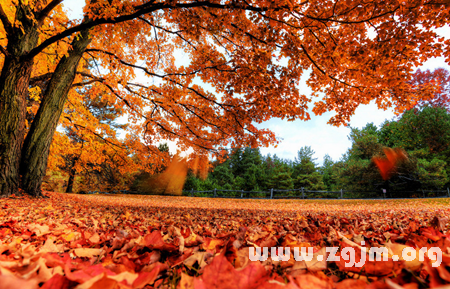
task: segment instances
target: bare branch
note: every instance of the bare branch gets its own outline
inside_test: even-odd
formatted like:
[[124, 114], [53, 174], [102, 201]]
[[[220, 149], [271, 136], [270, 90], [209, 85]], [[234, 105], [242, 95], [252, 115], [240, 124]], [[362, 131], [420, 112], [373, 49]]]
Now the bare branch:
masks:
[[71, 88], [72, 87], [79, 87], [91, 84], [95, 82], [99, 82], [99, 80], [95, 79], [94, 80], [90, 80], [85, 82], [81, 82], [72, 84]]
[[[389, 15], [391, 15], [401, 8], [400, 4], [393, 9], [380, 14], [374, 15], [372, 15], [364, 19], [359, 20], [355, 21], [349, 20], [339, 20], [338, 17], [331, 17], [323, 18], [307, 14], [304, 14], [298, 11], [293, 11], [292, 15], [298, 19], [293, 13], [295, 13], [305, 18], [321, 22], [329, 22], [341, 24], [357, 24], [366, 23], [372, 20], [373, 20]], [[356, 6], [347, 11], [346, 10], [343, 14], [347, 13], [352, 10], [356, 8], [358, 6]]]

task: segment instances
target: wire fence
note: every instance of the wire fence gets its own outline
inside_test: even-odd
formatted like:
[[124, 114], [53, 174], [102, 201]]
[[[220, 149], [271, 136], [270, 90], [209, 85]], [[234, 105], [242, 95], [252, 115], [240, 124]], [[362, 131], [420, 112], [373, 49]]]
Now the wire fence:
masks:
[[[290, 189], [286, 190], [278, 189], [272, 189], [268, 191], [255, 191], [233, 190], [224, 190], [218, 189], [199, 191], [191, 189], [182, 191], [184, 196], [197, 197], [222, 198], [258, 199], [381, 199], [394, 198], [400, 194], [406, 195], [410, 197], [421, 198], [439, 198], [450, 197], [450, 189], [442, 190], [425, 190], [403, 191], [395, 191], [387, 192], [385, 189], [377, 192], [373, 191], [357, 191], [343, 190], [343, 189], [336, 191], [312, 190], [308, 190], [304, 188], [298, 189]], [[145, 193], [137, 191], [122, 190], [112, 191], [113, 192], [91, 191], [84, 193], [87, 194], [107, 194], [111, 195], [118, 194], [122, 194], [145, 195]], [[391, 192], [394, 196], [392, 198]]]
[[[326, 198], [331, 199], [360, 199], [377, 198], [382, 199], [391, 198], [391, 193], [396, 195], [401, 194], [406, 194], [410, 196], [426, 198], [441, 197], [450, 197], [450, 189], [442, 190], [426, 190], [404, 191], [396, 191], [388, 192], [385, 190], [381, 190], [381, 192], [369, 191], [350, 191], [341, 189], [337, 191], [309, 190], [302, 188], [298, 189], [290, 189], [286, 190], [276, 189], [272, 189], [269, 191], [255, 191], [233, 190], [225, 190], [217, 189], [201, 191], [194, 190], [192, 189], [183, 191], [183, 195], [194, 197], [230, 198], [253, 199], [322, 199]], [[356, 197], [361, 195], [370, 195], [373, 197]]]

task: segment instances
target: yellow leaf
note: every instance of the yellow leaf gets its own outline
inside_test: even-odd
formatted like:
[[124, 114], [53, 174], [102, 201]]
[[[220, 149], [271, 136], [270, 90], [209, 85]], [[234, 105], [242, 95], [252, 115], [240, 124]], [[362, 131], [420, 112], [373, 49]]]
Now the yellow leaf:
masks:
[[103, 251], [103, 249], [87, 248], [76, 248], [78, 249], [74, 249], [74, 253], [79, 257], [83, 257], [92, 258], [92, 257], [100, 255]]

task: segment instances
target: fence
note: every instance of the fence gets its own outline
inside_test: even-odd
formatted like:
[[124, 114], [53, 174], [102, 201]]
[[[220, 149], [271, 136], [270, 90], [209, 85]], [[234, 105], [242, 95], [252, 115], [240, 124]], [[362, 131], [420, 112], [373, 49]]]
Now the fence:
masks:
[[[311, 196], [310, 193], [317, 193], [329, 195], [334, 195], [336, 199], [357, 199], [356, 197], [345, 197], [345, 195], [352, 194], [364, 194], [371, 193], [377, 195], [379, 199], [387, 198], [386, 193], [382, 193], [371, 191], [350, 191], [342, 189], [338, 191], [307, 190], [303, 188], [299, 189], [281, 190], [276, 189], [272, 189], [269, 191], [255, 191], [233, 190], [222, 190], [216, 189], [212, 190], [200, 191], [191, 190], [183, 191], [183, 195], [194, 197], [232, 198], [250, 199], [318, 199], [322, 197]], [[427, 190], [405, 191], [392, 191], [395, 193], [407, 193], [416, 194], [415, 197], [420, 196], [424, 198], [435, 197], [450, 197], [450, 190], [448, 187], [447, 190]], [[95, 191], [90, 191], [85, 194], [132, 194], [145, 195], [141, 192], [124, 190], [107, 192]], [[444, 195], [436, 196], [430, 196], [430, 193], [444, 193]], [[232, 195], [226, 195], [220, 194], [221, 192], [228, 193], [237, 193]], [[369, 197], [367, 197], [358, 199], [366, 199]], [[260, 195], [262, 197], [254, 197], [256, 196]], [[296, 194], [297, 191], [300, 194]]]
[[[277, 199], [317, 199], [320, 197], [308, 196], [308, 193], [318, 193], [336, 195], [336, 199], [344, 199], [344, 194], [353, 193], [377, 193], [373, 191], [367, 192], [347, 191], [342, 189], [338, 191], [327, 191], [307, 190], [303, 188], [299, 189], [281, 190], [276, 189], [272, 189], [269, 191], [255, 191], [233, 190], [218, 190], [218, 189], [203, 191], [195, 191], [192, 189], [187, 191], [183, 191], [183, 194], [196, 198], [196, 194], [201, 194], [201, 197], [226, 198], [254, 198]], [[447, 190], [427, 190], [405, 191], [393, 191], [396, 193], [415, 193], [420, 195], [424, 198], [430, 197], [429, 193], [444, 193], [445, 195], [433, 197], [450, 197], [450, 190], [448, 187]], [[379, 196], [379, 198], [387, 198], [385, 189]], [[220, 194], [221, 192], [230, 193], [234, 192], [238, 194], [229, 195]], [[260, 195], [265, 197], [256, 197], [250, 195]], [[278, 193], [289, 193], [282, 196]], [[300, 194], [296, 194], [296, 192], [300, 192]]]

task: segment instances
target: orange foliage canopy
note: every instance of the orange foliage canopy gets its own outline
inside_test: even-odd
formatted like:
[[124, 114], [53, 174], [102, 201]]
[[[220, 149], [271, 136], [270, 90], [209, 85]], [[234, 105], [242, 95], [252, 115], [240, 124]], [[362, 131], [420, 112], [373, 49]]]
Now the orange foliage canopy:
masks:
[[[0, 67], [14, 59], [16, 52], [13, 31], [23, 30], [24, 35], [36, 35], [39, 39], [17, 57], [33, 60], [28, 97], [35, 99], [29, 106], [29, 114], [38, 110], [48, 82], [52, 82], [57, 65], [78, 55], [71, 48], [78, 47], [82, 56], [77, 65], [73, 82], [57, 84], [71, 86], [65, 108], [55, 114], [63, 113], [59, 124], [85, 131], [85, 140], [95, 143], [84, 156], [87, 164], [89, 157], [104, 160], [104, 145], [115, 146], [117, 156], [134, 156], [133, 169], [145, 167], [149, 171], [161, 165], [165, 157], [157, 151], [158, 141], [175, 140], [182, 152], [192, 148], [195, 155], [203, 156], [212, 151], [220, 158], [225, 147], [264, 146], [278, 142], [274, 133], [255, 126], [274, 117], [306, 120], [310, 118], [308, 108], [314, 97], [320, 97], [311, 110], [317, 114], [336, 111], [329, 123], [337, 125], [346, 123], [359, 104], [367, 104], [374, 99], [380, 109], [392, 106], [401, 111], [417, 100], [409, 83], [413, 69], [431, 57], [443, 56], [450, 62], [450, 40], [439, 36], [435, 30], [450, 22], [450, 6], [433, 0], [375, 0], [362, 3], [358, 0], [341, 1], [323, 0], [305, 1], [217, 1], [151, 1], [141, 0], [119, 1], [87, 1], [83, 8], [83, 19], [70, 21], [63, 10], [64, 0], [3, 0], [0, 5]], [[117, 109], [117, 114], [129, 116], [128, 134], [122, 144], [117, 143], [113, 132], [83, 105], [85, 97], [100, 100]], [[312, 95], [305, 95], [299, 89], [300, 79], [305, 73]], [[14, 21], [22, 11], [28, 12], [23, 21]], [[43, 111], [53, 108], [41, 107]]]
[[387, 180], [391, 178], [392, 174], [394, 173], [397, 166], [400, 162], [406, 160], [407, 158], [405, 151], [399, 148], [392, 149], [390, 148], [385, 148], [383, 149], [385, 156], [380, 157], [380, 156], [373, 157], [372, 160], [378, 168], [383, 179], [383, 180]]
[[[427, 105], [435, 107], [439, 107], [444, 108], [450, 111], [450, 72], [444, 68], [438, 68], [432, 71], [428, 70], [423, 71], [419, 69], [414, 73], [410, 83], [414, 89], [414, 93], [418, 96], [416, 96], [417, 100], [412, 103], [417, 107], [422, 107]], [[423, 98], [422, 95], [426, 95], [431, 96], [427, 98]]]

